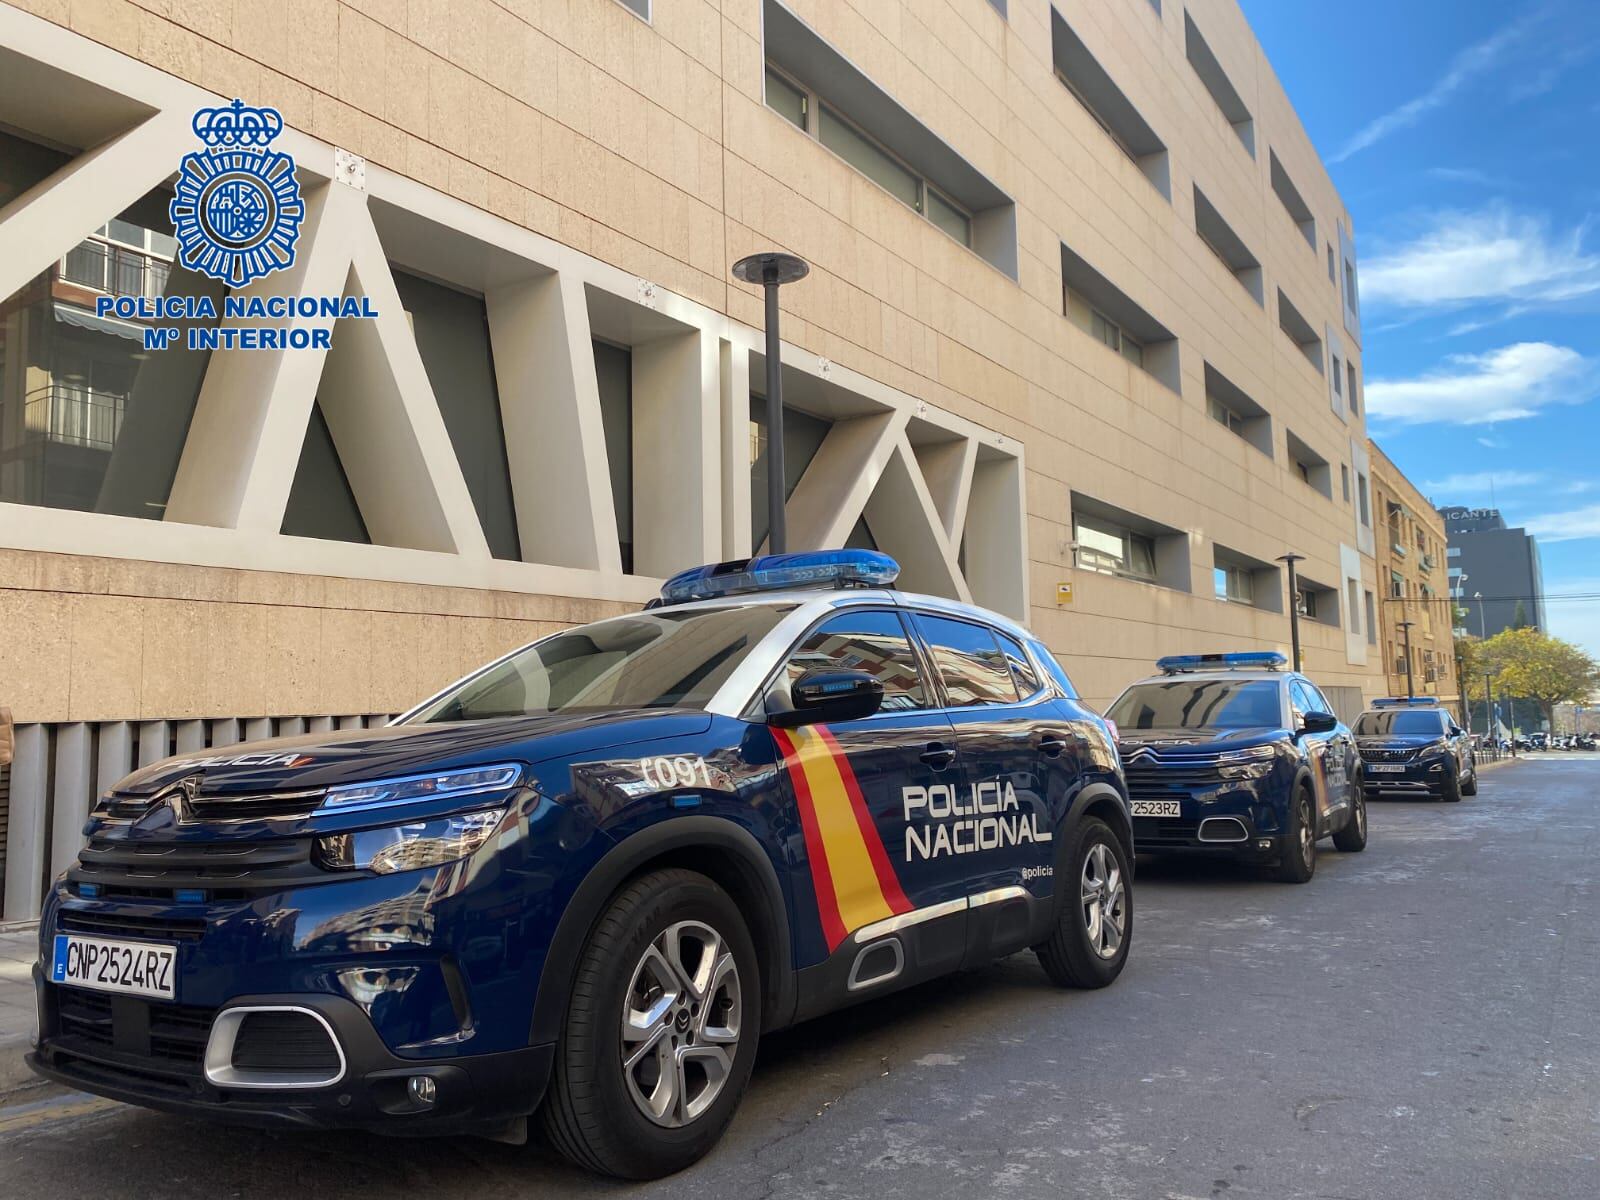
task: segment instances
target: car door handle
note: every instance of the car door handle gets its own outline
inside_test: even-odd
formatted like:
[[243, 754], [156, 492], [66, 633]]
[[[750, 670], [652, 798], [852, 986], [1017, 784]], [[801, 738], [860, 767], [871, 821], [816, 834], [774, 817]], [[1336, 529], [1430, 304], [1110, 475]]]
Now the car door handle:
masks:
[[1058, 757], [1067, 747], [1067, 740], [1059, 734], [1048, 733], [1041, 736], [1036, 743], [1039, 750], [1048, 757]]
[[957, 752], [954, 747], [950, 747], [938, 742], [929, 743], [920, 756], [921, 760], [937, 770], [943, 770], [950, 766], [955, 759]]

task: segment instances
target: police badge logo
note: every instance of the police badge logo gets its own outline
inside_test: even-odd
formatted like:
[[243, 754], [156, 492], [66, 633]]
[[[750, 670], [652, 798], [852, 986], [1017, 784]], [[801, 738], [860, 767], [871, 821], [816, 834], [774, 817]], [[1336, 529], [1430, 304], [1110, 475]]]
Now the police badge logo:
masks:
[[239, 288], [254, 279], [292, 266], [304, 208], [291, 156], [266, 148], [283, 130], [282, 116], [273, 108], [247, 106], [237, 98], [228, 106], [200, 109], [192, 120], [193, 131], [209, 148], [184, 155], [169, 212], [180, 247], [179, 260], [183, 266]]

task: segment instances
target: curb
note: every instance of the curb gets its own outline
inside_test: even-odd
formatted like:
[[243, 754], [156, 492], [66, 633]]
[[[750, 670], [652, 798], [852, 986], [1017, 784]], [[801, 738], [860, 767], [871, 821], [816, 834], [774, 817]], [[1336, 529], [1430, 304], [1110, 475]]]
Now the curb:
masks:
[[0, 1101], [4, 1099], [17, 1090], [27, 1085], [45, 1081], [27, 1066], [24, 1057], [30, 1048], [27, 1037], [0, 1042]]

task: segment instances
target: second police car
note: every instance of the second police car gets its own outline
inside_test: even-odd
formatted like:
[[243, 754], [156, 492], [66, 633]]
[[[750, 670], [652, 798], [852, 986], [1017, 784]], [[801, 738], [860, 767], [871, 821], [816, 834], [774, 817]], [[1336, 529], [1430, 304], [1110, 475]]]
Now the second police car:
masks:
[[1337, 719], [1322, 692], [1304, 675], [1283, 670], [1286, 659], [1276, 651], [1172, 656], [1157, 661], [1158, 673], [1128, 687], [1106, 712], [1120, 732], [1119, 745], [1130, 795], [1136, 845], [1141, 853], [1194, 853], [1230, 856], [1248, 862], [1275, 865], [1279, 879], [1304, 883], [1315, 873], [1315, 842], [1329, 834], [1339, 850], [1360, 851], [1367, 842], [1367, 816], [1352, 732]]
[[487, 666], [383, 728], [299, 737], [172, 758], [123, 779], [92, 812], [80, 858], [52, 887], [40, 927], [38, 1072], [74, 1087], [161, 1109], [282, 1126], [514, 1134], [535, 1113], [557, 1148], [592, 1170], [628, 1177], [659, 1177], [702, 1156], [733, 1118], [764, 1032], [1031, 946], [1055, 984], [1101, 988], [1122, 972], [1132, 938], [1131, 823], [1110, 726], [1081, 703], [1050, 651], [1015, 623], [978, 608], [890, 590], [899, 568], [873, 551], [778, 556], [696, 569], [674, 578], [648, 610], [556, 633]]
[[1379, 699], [1358, 718], [1353, 728], [1363, 767], [1366, 793], [1373, 797], [1385, 792], [1430, 796], [1450, 802], [1477, 794], [1476, 763], [1470, 735], [1458, 725], [1453, 716], [1433, 697]]

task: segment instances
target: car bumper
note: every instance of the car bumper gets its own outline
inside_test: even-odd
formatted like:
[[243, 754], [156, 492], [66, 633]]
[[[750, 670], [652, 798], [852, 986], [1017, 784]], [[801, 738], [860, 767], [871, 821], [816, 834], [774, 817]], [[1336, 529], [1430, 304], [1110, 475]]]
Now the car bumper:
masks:
[[1274, 860], [1281, 852], [1279, 831], [1262, 830], [1248, 813], [1221, 813], [1192, 818], [1135, 817], [1133, 821], [1135, 849], [1139, 853], [1188, 854], [1234, 859], [1253, 862]]
[[[542, 1099], [554, 1058], [554, 1046], [547, 1043], [496, 1053], [405, 1060], [389, 1051], [362, 1007], [344, 997], [298, 993], [235, 997], [217, 1011], [208, 1024], [193, 1020], [197, 1042], [203, 1030], [205, 1052], [191, 1057], [151, 1056], [147, 1046], [152, 1019], [170, 1018], [180, 1007], [118, 997], [112, 1028], [86, 1035], [84, 1022], [67, 1017], [84, 990], [47, 983], [37, 966], [34, 975], [39, 1007], [39, 1042], [26, 1061], [40, 1075], [68, 1086], [131, 1104], [253, 1126], [323, 1129], [356, 1128], [401, 1135], [492, 1132], [533, 1111]], [[338, 1076], [316, 1086], [266, 1082], [231, 1082], [214, 1077], [210, 1056], [229, 1010], [251, 1008], [288, 1009], [317, 1015], [338, 1049]], [[431, 1094], [431, 1102], [420, 1102], [417, 1093]], [[414, 1089], [412, 1079], [432, 1081]]]
[[1363, 764], [1362, 784], [1367, 796], [1388, 793], [1400, 793], [1442, 795], [1454, 774], [1451, 762], [1443, 759], [1433, 759], [1417, 763], [1405, 763], [1402, 771], [1375, 771], [1372, 764]]

